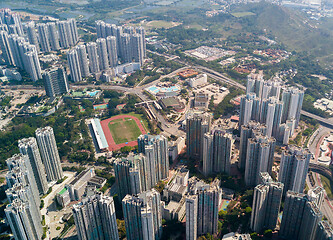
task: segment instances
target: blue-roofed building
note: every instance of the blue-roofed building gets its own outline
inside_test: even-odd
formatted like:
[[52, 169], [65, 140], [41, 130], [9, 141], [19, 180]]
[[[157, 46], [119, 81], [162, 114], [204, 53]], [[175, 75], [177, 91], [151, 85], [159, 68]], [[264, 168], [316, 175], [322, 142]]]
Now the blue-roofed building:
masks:
[[162, 84], [151, 86], [145, 89], [147, 91], [152, 94], [156, 96], [162, 97], [172, 97], [176, 96], [180, 94], [181, 87], [177, 85], [164, 84], [164, 83]]
[[93, 131], [98, 147], [101, 152], [108, 151], [109, 146], [108, 144], [105, 136], [99, 119], [95, 118], [93, 119], [91, 119], [91, 124]]

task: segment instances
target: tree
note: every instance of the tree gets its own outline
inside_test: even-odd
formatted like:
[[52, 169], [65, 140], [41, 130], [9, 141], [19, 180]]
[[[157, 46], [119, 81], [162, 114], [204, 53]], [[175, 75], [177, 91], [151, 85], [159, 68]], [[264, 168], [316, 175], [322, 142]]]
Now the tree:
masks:
[[254, 232], [250, 234], [252, 240], [260, 240], [260, 235], [259, 237], [258, 233]]
[[117, 222], [119, 237], [120, 239], [124, 239], [126, 236], [126, 231], [125, 224], [124, 220], [120, 220], [118, 219], [116, 220]]
[[219, 219], [223, 219], [223, 217], [225, 217], [227, 213], [226, 211], [222, 210], [220, 210], [218, 214], [219, 218]]
[[133, 149], [129, 146], [125, 146], [121, 148], [120, 151], [122, 153], [128, 153]]
[[264, 237], [267, 239], [271, 239], [273, 236], [273, 231], [270, 229], [268, 229], [264, 231]]
[[246, 207], [245, 210], [246, 213], [248, 214], [252, 212], [252, 208], [250, 207]]
[[159, 181], [155, 186], [154, 188], [159, 192], [162, 193], [163, 189], [164, 189], [165, 183], [163, 181]]

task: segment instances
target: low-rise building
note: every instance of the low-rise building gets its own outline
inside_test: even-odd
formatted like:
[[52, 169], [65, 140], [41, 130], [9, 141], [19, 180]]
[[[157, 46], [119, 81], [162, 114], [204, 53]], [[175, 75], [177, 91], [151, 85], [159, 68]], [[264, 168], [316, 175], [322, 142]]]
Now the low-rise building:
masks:
[[198, 72], [192, 69], [187, 69], [178, 73], [179, 76], [184, 79], [198, 75]]
[[107, 152], [109, 147], [105, 136], [99, 119], [95, 118], [93, 119], [91, 119], [91, 126], [93, 130], [93, 134], [96, 141], [99, 149], [102, 152]]
[[187, 81], [190, 87], [194, 88], [200, 86], [201, 86], [207, 83], [207, 75], [205, 74], [201, 74], [193, 78], [188, 79]]
[[88, 182], [88, 186], [95, 186], [97, 188], [102, 188], [106, 182], [107, 180], [104, 178], [96, 176], [93, 176]]
[[12, 68], [0, 68], [0, 75], [3, 76], [7, 77], [9, 80], [13, 80], [20, 81], [22, 80], [22, 76], [21, 75], [17, 70], [18, 69]]
[[87, 185], [91, 178], [95, 176], [95, 172], [94, 168], [90, 168], [83, 171], [74, 178], [74, 180], [67, 185], [66, 186], [69, 192], [69, 194], [71, 201], [77, 201], [81, 199], [85, 192], [86, 188]]
[[120, 75], [124, 73], [127, 74], [132, 73], [138, 70], [140, 70], [140, 63], [136, 62], [132, 63], [126, 63], [118, 66], [114, 68], [115, 75]]
[[184, 197], [178, 202], [174, 201], [170, 201], [167, 205], [163, 204], [162, 203], [162, 207], [163, 213], [162, 211], [163, 217], [163, 219], [170, 220], [174, 220], [181, 221], [184, 219], [185, 215], [185, 209], [186, 211], [185, 204], [185, 199]]
[[165, 187], [163, 191], [163, 198], [167, 200], [167, 201], [171, 201], [171, 200], [179, 202], [187, 192], [187, 185], [189, 176], [189, 172], [184, 166], [178, 168], [173, 178], [168, 183]]
[[159, 104], [161, 105], [163, 109], [166, 109], [171, 108], [178, 112], [180, 112], [184, 111], [185, 107], [184, 103], [180, 102], [176, 97], [169, 97], [167, 98], [163, 98], [159, 100]]
[[169, 159], [171, 159], [173, 161], [178, 158], [178, 156], [184, 148], [185, 146], [185, 138], [181, 137], [179, 137], [176, 141], [170, 144], [169, 151]]
[[232, 232], [227, 234], [226, 234], [221, 238], [224, 240], [251, 240], [251, 238], [250, 234], [241, 234]]
[[208, 94], [203, 92], [198, 92], [200, 93], [196, 93], [195, 96], [194, 101], [194, 105], [193, 103], [194, 108], [205, 109], [207, 109], [209, 104], [209, 96]]
[[66, 207], [71, 201], [68, 189], [65, 186], [60, 192], [56, 194], [56, 197], [57, 203], [63, 207]]

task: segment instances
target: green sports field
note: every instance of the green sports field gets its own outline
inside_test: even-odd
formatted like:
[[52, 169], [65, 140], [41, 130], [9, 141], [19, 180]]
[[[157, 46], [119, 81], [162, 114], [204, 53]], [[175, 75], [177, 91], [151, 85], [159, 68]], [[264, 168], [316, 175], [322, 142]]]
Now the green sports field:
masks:
[[141, 135], [141, 132], [135, 121], [132, 119], [125, 119], [125, 121], [122, 119], [115, 119], [108, 124], [112, 137], [117, 145], [118, 144], [134, 141]]
[[235, 12], [230, 14], [233, 15], [235, 17], [239, 18], [243, 17], [257, 15], [251, 12]]

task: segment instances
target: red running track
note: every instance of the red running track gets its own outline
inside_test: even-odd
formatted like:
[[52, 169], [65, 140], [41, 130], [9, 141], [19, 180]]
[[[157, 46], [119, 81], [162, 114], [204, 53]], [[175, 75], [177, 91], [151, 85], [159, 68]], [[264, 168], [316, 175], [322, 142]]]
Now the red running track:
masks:
[[109, 146], [109, 151], [113, 151], [118, 150], [123, 147], [126, 146], [136, 146], [137, 144], [137, 140], [126, 143], [122, 143], [117, 145], [114, 140], [108, 126], [109, 122], [117, 119], [121, 119], [130, 118], [134, 120], [139, 128], [142, 134], [146, 134], [146, 130], [144, 128], [142, 124], [138, 118], [130, 115], [118, 115], [120, 116], [115, 116], [105, 120], [101, 121], [101, 125], [105, 136]]

